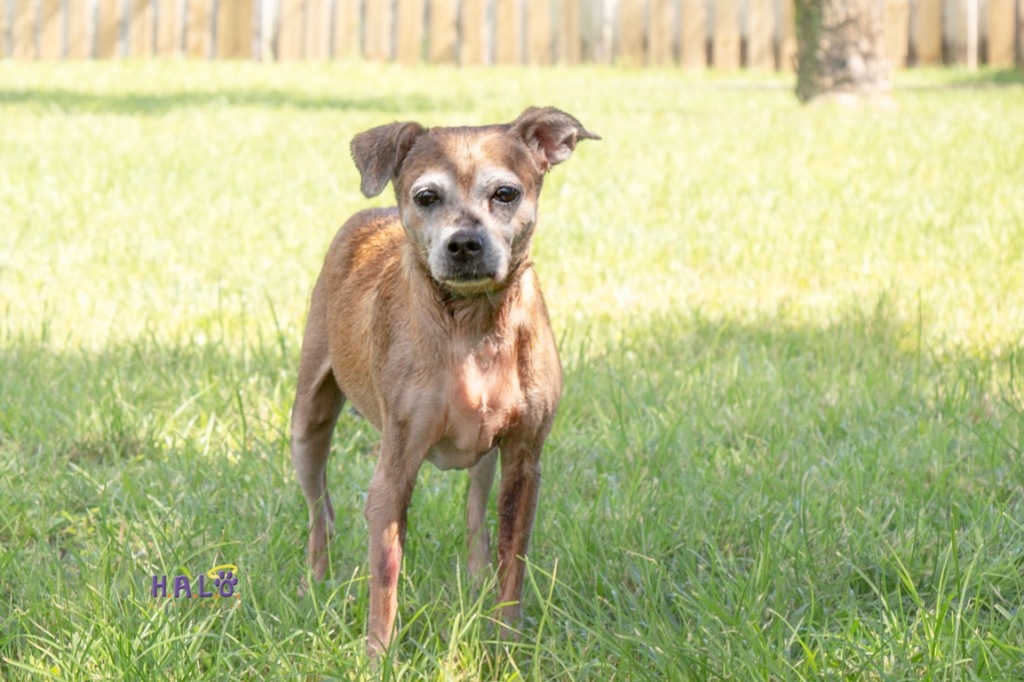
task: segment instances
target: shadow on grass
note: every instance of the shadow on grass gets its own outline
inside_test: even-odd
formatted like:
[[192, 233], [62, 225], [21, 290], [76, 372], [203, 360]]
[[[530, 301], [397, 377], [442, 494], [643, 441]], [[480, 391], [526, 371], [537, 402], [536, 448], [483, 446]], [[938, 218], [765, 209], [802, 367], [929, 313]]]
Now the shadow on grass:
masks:
[[370, 97], [348, 98], [329, 95], [316, 95], [288, 89], [261, 89], [183, 90], [175, 92], [145, 93], [118, 92], [113, 94], [93, 93], [61, 88], [6, 89], [0, 87], [0, 106], [22, 106], [34, 109], [48, 109], [57, 108], [68, 113], [106, 113], [140, 115], [162, 115], [179, 109], [216, 107], [263, 108], [335, 111], [370, 111], [392, 113], [404, 113], [410, 111], [441, 111], [467, 106], [467, 101], [411, 95], [388, 97]]
[[240, 402], [250, 395], [247, 385], [271, 390], [272, 346], [255, 356], [247, 353], [237, 357], [218, 344], [187, 344], [171, 347], [147, 339], [95, 352], [76, 350], [52, 350], [45, 341], [24, 338], [7, 340], [0, 350], [0, 379], [5, 387], [0, 397], [0, 437], [24, 451], [67, 457], [72, 461], [95, 461], [149, 454], [176, 424], [187, 424], [190, 419], [213, 415], [228, 425], [240, 418]]
[[[918, 324], [898, 320], [884, 298], [878, 305], [819, 326], [767, 319], [750, 323], [697, 317], [666, 319], [635, 331], [611, 351], [571, 363], [553, 451], [546, 455], [545, 484], [558, 488], [558, 511], [545, 510], [536, 557], [558, 557], [559, 580], [582, 596], [578, 601], [556, 599], [555, 609], [577, 626], [621, 633], [614, 645], [638, 664], [678, 679], [730, 672], [745, 679], [802, 670], [809, 674], [823, 666], [859, 677], [912, 675], [930, 646], [919, 629], [932, 628], [941, 649], [970, 651], [970, 660], [981, 661], [988, 646], [983, 636], [964, 644], [954, 634], [963, 624], [1005, 645], [1017, 641], [1017, 610], [1024, 595], [1020, 550], [1024, 529], [1016, 520], [1022, 513], [1024, 403], [1018, 378], [1024, 365], [1022, 354], [934, 353], [920, 346]], [[983, 676], [1004, 673], [1011, 659], [997, 655], [972, 670]], [[675, 668], [652, 653], [679, 650]], [[644, 622], [643, 636], [630, 636], [635, 620]], [[884, 658], [896, 663], [887, 670], [877, 662]]]
[[[541, 511], [531, 555], [541, 582], [526, 601], [527, 631], [543, 622], [532, 665], [581, 678], [761, 677], [811, 673], [827, 663], [840, 673], [909, 677], [931, 658], [977, 662], [979, 676], [1002, 672], [998, 645], [979, 656], [978, 645], [994, 642], [1014, 647], [1015, 611], [1024, 592], [1020, 569], [1022, 460], [1018, 356], [936, 355], [919, 346], [917, 325], [898, 320], [885, 302], [820, 326], [787, 321], [785, 316], [748, 322], [680, 315], [634, 326], [608, 351], [590, 352], [585, 334], [571, 334], [563, 351], [566, 393], [545, 454]], [[168, 345], [147, 341], [97, 352], [53, 352], [33, 339], [20, 339], [0, 347], [0, 472], [10, 473], [0, 514], [0, 538], [19, 560], [0, 580], [2, 599], [32, 621], [0, 616], [0, 649], [15, 661], [39, 653], [39, 632], [63, 633], [93, 622], [136, 638], [150, 626], [130, 608], [130, 600], [146, 601], [137, 576], [226, 560], [243, 565], [254, 601], [224, 628], [233, 639], [205, 641], [191, 626], [181, 628], [181, 649], [216, 653], [230, 640], [250, 651], [265, 649], [300, 668], [311, 654], [307, 639], [291, 636], [315, 627], [285, 585], [300, 565], [304, 510], [289, 472], [284, 434], [296, 360], [273, 339], [237, 353], [218, 345]], [[402, 613], [418, 615], [417, 640], [439, 647], [426, 663], [442, 660], [455, 606], [437, 600], [453, 582], [453, 563], [462, 561], [462, 504], [453, 500], [466, 477], [430, 472], [411, 512]], [[366, 548], [360, 509], [372, 462], [353, 463], [335, 455], [329, 467], [340, 530], [332, 546], [334, 572], [362, 563]], [[117, 657], [118, 638], [98, 638], [89, 651], [69, 644], [54, 657]], [[338, 616], [348, 638], [362, 632], [363, 607]], [[356, 430], [357, 450], [376, 440], [371, 429]], [[983, 633], [980, 639], [944, 637], [951, 630]], [[147, 653], [142, 668], [166, 666], [166, 660]], [[184, 667], [192, 655], [165, 654]], [[953, 604], [962, 620], [946, 618]]]
[[955, 67], [944, 69], [925, 69], [921, 71], [910, 69], [898, 72], [896, 79], [896, 90], [963, 90], [997, 88], [1010, 88], [1024, 86], [1024, 69], [1011, 68], [1007, 69], [985, 68], [972, 72], [965, 69]]
[[968, 85], [987, 85], [1004, 86], [1009, 85], [1024, 86], [1024, 69], [1018, 68], [1008, 69], [984, 69], [973, 73], [957, 71], [953, 78], [955, 83]]

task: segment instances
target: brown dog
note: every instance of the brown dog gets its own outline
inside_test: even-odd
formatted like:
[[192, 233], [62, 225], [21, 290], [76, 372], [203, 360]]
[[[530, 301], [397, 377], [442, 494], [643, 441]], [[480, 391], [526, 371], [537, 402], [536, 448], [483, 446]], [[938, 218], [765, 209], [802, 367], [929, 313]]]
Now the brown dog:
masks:
[[503, 623], [519, 616], [525, 554], [534, 518], [540, 480], [540, 453], [555, 414], [562, 387], [561, 368], [547, 312], [529, 255], [544, 173], [568, 158], [580, 139], [599, 139], [571, 116], [552, 108], [530, 108], [510, 124], [476, 127], [426, 129], [416, 122], [393, 123], [358, 134], [350, 145], [366, 197], [378, 196], [391, 180], [398, 208], [369, 210], [353, 215], [334, 238], [312, 296], [292, 417], [292, 460], [309, 508], [309, 560], [314, 578], [323, 579], [327, 566], [326, 548], [335, 517], [325, 479], [332, 432], [346, 397], [381, 432], [381, 446], [364, 511], [369, 525], [370, 608], [367, 645], [373, 656], [391, 643], [397, 605], [396, 588], [405, 539], [407, 510], [420, 466], [427, 459], [442, 469], [469, 468], [470, 484], [466, 515], [469, 572], [475, 575], [491, 564], [485, 511], [499, 450], [501, 455], [498, 561]]

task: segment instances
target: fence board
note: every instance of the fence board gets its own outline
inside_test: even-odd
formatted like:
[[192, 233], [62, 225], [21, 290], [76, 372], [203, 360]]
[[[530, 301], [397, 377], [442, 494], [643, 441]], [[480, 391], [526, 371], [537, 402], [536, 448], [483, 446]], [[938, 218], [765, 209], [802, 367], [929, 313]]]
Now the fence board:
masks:
[[455, 0], [430, 0], [429, 42], [428, 51], [429, 60], [433, 63], [454, 63], [457, 58], [457, 10]]
[[6, 1], [0, 4], [0, 59], [11, 56], [10, 55], [8, 36], [8, 26]]
[[305, 59], [322, 61], [329, 57], [331, 48], [330, 43], [331, 39], [330, 0], [307, 0], [303, 51]]
[[11, 39], [12, 39], [11, 54], [15, 59], [35, 59], [37, 51], [34, 30], [34, 8], [32, 0], [14, 0], [13, 5]]
[[909, 47], [909, 0], [885, 0], [884, 11], [884, 22], [885, 41], [888, 58], [894, 68], [902, 68], [906, 66]]
[[398, 62], [407, 65], [413, 65], [421, 62], [423, 54], [424, 20], [424, 9], [423, 0], [398, 0], [396, 22], [397, 22], [396, 33], [395, 57]]
[[578, 64], [581, 60], [582, 39], [581, 30], [581, 15], [580, 0], [566, 0], [556, 5], [558, 11], [556, 19], [557, 23], [557, 59], [560, 63], [571, 64]]
[[774, 44], [775, 26], [775, 5], [774, 0], [748, 0], [748, 22], [747, 55], [746, 66], [753, 69], [771, 70], [775, 68]]
[[945, 62], [966, 63], [968, 47], [967, 4], [973, 0], [943, 0], [942, 14], [943, 30], [943, 56]]
[[189, 58], [203, 59], [210, 58], [212, 42], [210, 33], [212, 13], [210, 4], [204, 0], [197, 1], [193, 0], [187, 4], [185, 53]]
[[500, 64], [520, 64], [522, 60], [522, 9], [519, 0], [495, 0], [495, 27], [494, 31], [495, 41], [495, 61]]
[[91, 24], [89, 20], [87, 2], [68, 2], [67, 7], [67, 21], [66, 54], [69, 59], [83, 59], [91, 56], [92, 37], [90, 28]]
[[[253, 0], [221, 0], [217, 7], [216, 32], [216, 55], [218, 59], [244, 59], [252, 57], [253, 47]], [[320, 2], [322, 12], [318, 28], [320, 40], [316, 59], [325, 59], [328, 55], [328, 43], [330, 23], [325, 13], [327, 8]]]
[[304, 56], [305, 40], [306, 0], [280, 0], [280, 12], [278, 24], [278, 35], [276, 56], [279, 61], [290, 61], [301, 60]]
[[1016, 43], [1017, 45], [1017, 62], [1018, 66], [1024, 67], [1024, 0], [1018, 0], [1017, 20], [1018, 24], [1016, 29], [1017, 37]]
[[988, 0], [988, 55], [987, 62], [990, 66], [1006, 68], [1014, 65], [1014, 46], [1015, 0]]
[[120, 0], [99, 0], [97, 8], [97, 17], [95, 47], [95, 54], [97, 58], [105, 59], [118, 56], [118, 46], [120, 26]]
[[967, 48], [967, 64], [969, 69], [973, 70], [977, 69], [982, 46], [982, 42], [987, 37], [981, 34], [988, 28], [980, 21], [979, 12], [983, 3], [978, 0], [967, 0], [967, 6], [965, 10], [968, 36], [966, 36]]
[[331, 55], [337, 58], [351, 58], [359, 48], [359, 0], [334, 0], [333, 30], [331, 40]]
[[38, 6], [38, 47], [40, 59], [59, 59], [64, 56], [63, 15], [61, 11], [60, 0], [40, 0]]
[[127, 35], [128, 41], [126, 53], [131, 57], [145, 57], [153, 55], [153, 10], [149, 0], [131, 0], [128, 9], [128, 31]]
[[644, 0], [620, 0], [619, 9], [619, 36], [618, 61], [624, 64], [634, 66], [643, 64], [645, 57], [645, 32], [646, 26]]
[[915, 65], [926, 65], [940, 63], [942, 56], [942, 0], [917, 0], [914, 9], [911, 20], [912, 26], [914, 61]]
[[680, 9], [680, 36], [679, 59], [681, 65], [687, 69], [701, 69], [706, 66], [707, 56], [707, 39], [706, 35], [707, 21], [706, 3], [702, 0], [681, 0]]
[[796, 68], [797, 45], [795, 33], [795, 19], [794, 0], [781, 0], [780, 13], [779, 45], [778, 66], [779, 70], [792, 71]]
[[488, 59], [487, 38], [486, 31], [487, 25], [486, 18], [486, 0], [462, 0], [460, 22], [460, 38], [459, 43], [460, 49], [459, 62], [464, 65], [482, 65], [487, 63]]
[[550, 0], [526, 0], [527, 34], [527, 63], [534, 65], [550, 65], [553, 61], [552, 5]]
[[737, 69], [740, 65], [740, 50], [739, 9], [737, 0], [715, 0], [714, 25], [712, 57], [713, 65], [716, 69], [727, 70]]
[[374, 61], [384, 61], [389, 59], [391, 55], [391, 2], [368, 2], [365, 6], [365, 15], [363, 55], [367, 59]]
[[647, 25], [649, 38], [648, 43], [647, 61], [648, 65], [663, 66], [672, 64], [674, 60], [673, 38], [675, 18], [675, 3], [671, 0], [650, 0], [648, 7], [648, 20]]
[[580, 0], [580, 43], [581, 59], [585, 61], [598, 62], [607, 62], [609, 58], [609, 53], [604, 44], [604, 9], [601, 1], [596, 2], [585, 0]]
[[155, 48], [155, 53], [160, 56], [177, 55], [181, 54], [181, 41], [182, 33], [179, 21], [181, 17], [181, 0], [155, 0], [156, 41]]

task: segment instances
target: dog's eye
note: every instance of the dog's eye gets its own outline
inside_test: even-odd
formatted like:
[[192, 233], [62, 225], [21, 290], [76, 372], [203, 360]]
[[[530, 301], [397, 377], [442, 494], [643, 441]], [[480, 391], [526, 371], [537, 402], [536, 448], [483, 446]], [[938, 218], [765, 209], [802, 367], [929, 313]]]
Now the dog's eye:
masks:
[[417, 205], [421, 207], [428, 207], [440, 201], [440, 195], [435, 190], [429, 189], [424, 189], [414, 194], [414, 200]]
[[520, 195], [520, 191], [514, 187], [508, 186], [501, 186], [494, 193], [493, 198], [498, 202], [507, 204], [516, 201]]

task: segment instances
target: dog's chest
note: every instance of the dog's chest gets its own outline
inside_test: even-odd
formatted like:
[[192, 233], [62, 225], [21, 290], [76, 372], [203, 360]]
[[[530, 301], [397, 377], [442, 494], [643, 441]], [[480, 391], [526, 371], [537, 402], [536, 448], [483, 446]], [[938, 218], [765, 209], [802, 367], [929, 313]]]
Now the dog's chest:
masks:
[[448, 393], [446, 428], [441, 440], [433, 450], [430, 460], [440, 468], [463, 468], [474, 465], [479, 456], [494, 448], [498, 437], [516, 420], [523, 398], [514, 355], [510, 350], [485, 342], [463, 356], [452, 377]]

